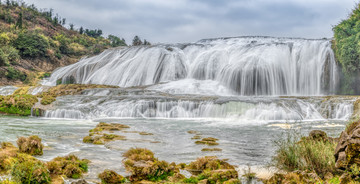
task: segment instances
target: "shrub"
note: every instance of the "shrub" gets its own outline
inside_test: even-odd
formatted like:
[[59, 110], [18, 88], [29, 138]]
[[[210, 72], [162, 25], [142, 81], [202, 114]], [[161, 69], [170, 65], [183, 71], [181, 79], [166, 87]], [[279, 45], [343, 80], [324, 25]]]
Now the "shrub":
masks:
[[277, 149], [276, 154], [273, 158], [273, 161], [276, 167], [287, 171], [291, 171], [300, 170], [305, 171], [316, 172], [321, 178], [328, 172], [332, 173], [336, 172], [335, 165], [334, 151], [337, 144], [333, 141], [314, 140], [307, 138], [300, 138], [299, 134], [293, 133], [287, 133], [286, 137], [275, 141], [275, 145]]
[[27, 159], [23, 161], [19, 160], [14, 166], [11, 172], [11, 177], [12, 175], [13, 180], [19, 183], [36, 184], [43, 184], [50, 183], [50, 175], [44, 164], [42, 162], [35, 159]]
[[13, 68], [14, 67], [9, 66], [8, 68], [7, 66], [7, 70], [5, 74], [5, 75], [8, 79], [15, 80], [25, 81], [27, 76], [26, 74], [20, 71]]
[[8, 65], [11, 64], [15, 64], [19, 61], [20, 57], [18, 51], [14, 47], [8, 46], [4, 46], [0, 48], [0, 66]]
[[18, 38], [14, 41], [14, 45], [20, 52], [20, 54], [24, 57], [36, 58], [37, 57], [42, 57], [46, 56], [47, 50], [49, 47], [49, 42], [47, 37], [37, 31], [29, 31], [25, 32], [21, 32], [18, 36]]
[[18, 148], [19, 146], [19, 151], [25, 153], [32, 155], [42, 155], [43, 153], [43, 147], [44, 147], [42, 143], [41, 142], [41, 138], [40, 138], [37, 136], [34, 135], [27, 138], [23, 137], [18, 138], [17, 142]]

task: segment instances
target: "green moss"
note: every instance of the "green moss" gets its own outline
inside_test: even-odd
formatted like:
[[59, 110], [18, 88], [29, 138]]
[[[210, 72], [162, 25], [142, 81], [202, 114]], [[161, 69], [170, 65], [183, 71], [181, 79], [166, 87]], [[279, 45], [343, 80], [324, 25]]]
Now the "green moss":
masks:
[[48, 95], [49, 96], [44, 96], [41, 100], [41, 104], [43, 105], [47, 105], [52, 103], [52, 102], [56, 101], [56, 98], [52, 96]]
[[46, 164], [50, 174], [59, 175], [64, 175], [68, 177], [69, 178], [77, 179], [81, 177], [84, 172], [85, 174], [88, 170], [88, 165], [89, 161], [85, 159], [80, 160], [79, 158], [73, 155], [68, 155], [70, 156], [62, 157], [58, 157], [54, 159]]
[[100, 173], [98, 177], [100, 178], [103, 184], [118, 184], [123, 183], [127, 180], [124, 177], [111, 170], [105, 170], [104, 172]]
[[0, 112], [8, 114], [12, 114], [26, 116], [31, 115], [31, 109], [35, 104], [38, 100], [35, 95], [24, 94], [20, 95], [16, 94], [15, 95], [11, 95], [3, 97], [0, 97]]

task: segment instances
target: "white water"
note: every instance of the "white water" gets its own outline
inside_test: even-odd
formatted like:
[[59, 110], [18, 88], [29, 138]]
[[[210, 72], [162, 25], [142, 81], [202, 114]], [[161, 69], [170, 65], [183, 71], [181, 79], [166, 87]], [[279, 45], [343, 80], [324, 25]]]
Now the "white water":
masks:
[[[329, 40], [314, 40], [264, 37], [241, 37], [224, 39], [203, 40], [193, 44], [161, 45], [121, 48], [107, 50], [97, 56], [83, 59], [79, 62], [59, 69], [53, 73], [47, 85], [56, 85], [56, 81], [61, 79], [63, 83], [71, 81], [84, 84], [104, 84], [125, 87], [151, 85], [166, 82], [184, 80], [180, 84], [186, 88], [186, 84], [191, 85], [194, 80], [204, 80], [206, 90], [225, 95], [312, 95], [320, 95], [334, 93], [337, 88], [337, 69], [333, 52]], [[162, 85], [161, 90], [172, 91], [172, 82], [170, 86]], [[189, 90], [193, 94], [202, 94], [195, 87]]]
[[14, 93], [17, 88], [18, 90], [18, 87], [12, 86], [0, 86], [0, 94], [1, 96], [5, 96], [10, 95]]
[[267, 122], [273, 121], [330, 120], [347, 120], [351, 115], [353, 111], [353, 105], [354, 99], [345, 97], [334, 97], [328, 100], [324, 97], [309, 97], [305, 98], [289, 97], [285, 98], [277, 97], [228, 97], [212, 96], [180, 95], [173, 95], [154, 91], [134, 89], [94, 89], [85, 91], [82, 95], [72, 96], [58, 97], [54, 105], [57, 109], [46, 111], [45, 117], [52, 118], [86, 119], [107, 118], [206, 118], [214, 118], [235, 121], [242, 123]]

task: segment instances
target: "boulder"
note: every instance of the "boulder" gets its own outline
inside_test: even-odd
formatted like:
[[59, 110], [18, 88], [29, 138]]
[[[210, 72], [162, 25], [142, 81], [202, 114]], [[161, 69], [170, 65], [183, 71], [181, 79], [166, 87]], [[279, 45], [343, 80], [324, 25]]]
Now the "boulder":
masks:
[[[336, 164], [336, 168], [346, 170], [344, 169], [348, 169], [351, 165], [355, 164], [360, 165], [360, 127], [359, 125], [355, 126], [350, 125], [351, 128], [348, 128], [348, 130], [341, 133], [338, 144], [335, 149], [335, 153], [334, 153]], [[354, 125], [358, 123], [353, 123]]]

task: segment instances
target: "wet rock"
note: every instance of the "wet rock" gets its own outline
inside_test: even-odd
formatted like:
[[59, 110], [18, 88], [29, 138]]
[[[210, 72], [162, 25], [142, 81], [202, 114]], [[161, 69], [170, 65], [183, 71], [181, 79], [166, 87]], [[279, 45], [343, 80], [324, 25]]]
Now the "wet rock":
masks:
[[86, 180], [82, 179], [71, 183], [72, 184], [88, 184], [88, 182]]
[[192, 139], [201, 139], [201, 136], [200, 135], [196, 135], [191, 138]]
[[210, 137], [206, 137], [208, 138], [203, 138], [202, 140], [194, 142], [196, 143], [194, 144], [205, 144], [211, 146], [215, 145], [219, 145], [220, 144], [216, 142], [218, 139]]
[[200, 134], [200, 132], [192, 130], [188, 130], [190, 131], [187, 131], [187, 133], [192, 134]]
[[153, 135], [153, 133], [143, 132], [139, 132], [139, 135]]
[[211, 152], [218, 151], [222, 151], [222, 149], [218, 148], [204, 148], [200, 151], [207, 152]]

